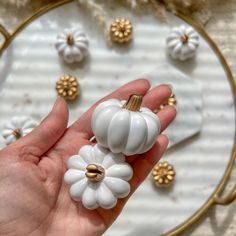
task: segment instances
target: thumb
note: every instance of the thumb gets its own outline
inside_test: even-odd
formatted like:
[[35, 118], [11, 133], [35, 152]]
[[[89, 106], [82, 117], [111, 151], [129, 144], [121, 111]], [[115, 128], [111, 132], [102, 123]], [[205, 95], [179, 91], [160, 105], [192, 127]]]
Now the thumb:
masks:
[[42, 121], [40, 125], [38, 126], [30, 133], [16, 142], [17, 149], [23, 150], [24, 155], [29, 154], [33, 156], [39, 157], [49, 150], [59, 139], [63, 134], [67, 128], [68, 120], [68, 107], [64, 99], [59, 97], [56, 101], [51, 111], [46, 118]]

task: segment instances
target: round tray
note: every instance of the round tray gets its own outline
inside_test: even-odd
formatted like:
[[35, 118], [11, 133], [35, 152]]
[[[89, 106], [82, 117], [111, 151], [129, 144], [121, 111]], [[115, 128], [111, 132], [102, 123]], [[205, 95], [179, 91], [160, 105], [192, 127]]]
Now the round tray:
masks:
[[[176, 67], [201, 85], [203, 92], [203, 123], [201, 133], [168, 151], [164, 158], [174, 165], [177, 173], [176, 180], [173, 188], [162, 191], [154, 188], [149, 177], [131, 198], [124, 210], [112, 227], [104, 235], [159, 235], [164, 234], [173, 235], [180, 232], [196, 220], [214, 203], [225, 204], [233, 200], [235, 196], [234, 189], [227, 198], [221, 200], [220, 195], [226, 184], [235, 159], [234, 137], [235, 133], [235, 85], [230, 71], [222, 55], [214, 43], [204, 31], [191, 20], [170, 15], [168, 23], [163, 23], [150, 15], [138, 16], [118, 7], [109, 9], [112, 16], [125, 16], [133, 21], [134, 29], [134, 41], [130, 46], [120, 48], [116, 47], [108, 48], [99, 28], [90, 16], [78, 7], [76, 3], [67, 0], [54, 4], [50, 4], [25, 21], [16, 31], [11, 34], [1, 25], [0, 30], [6, 41], [0, 50], [2, 54], [0, 60], [1, 81], [0, 124], [1, 130], [4, 122], [14, 115], [23, 113], [40, 120], [48, 113], [56, 98], [54, 87], [58, 77], [64, 74], [72, 74], [79, 78], [82, 94], [78, 101], [70, 105], [70, 122], [72, 122], [91, 105], [101, 97], [128, 81], [164, 62]], [[84, 64], [77, 67], [67, 66], [60, 60], [54, 47], [56, 36], [64, 27], [81, 26], [86, 32], [90, 39], [90, 57]], [[182, 24], [190, 24], [200, 33], [200, 46], [196, 58], [184, 63], [175, 62], [169, 59], [165, 51], [165, 39], [171, 27]], [[4, 147], [4, 140], [0, 137], [0, 146]], [[152, 79], [152, 84], [159, 82]]]

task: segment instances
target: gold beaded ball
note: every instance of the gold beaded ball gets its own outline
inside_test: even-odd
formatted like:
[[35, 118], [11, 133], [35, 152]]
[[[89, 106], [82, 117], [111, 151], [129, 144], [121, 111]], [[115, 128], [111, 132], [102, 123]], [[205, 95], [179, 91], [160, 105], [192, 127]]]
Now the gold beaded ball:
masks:
[[178, 105], [177, 104], [177, 101], [175, 96], [176, 95], [172, 93], [171, 95], [166, 102], [160, 105], [159, 108], [155, 109], [154, 112], [156, 113], [163, 109], [165, 107], [169, 105], [174, 106]]
[[68, 75], [64, 75], [66, 76], [61, 76], [59, 80], [56, 83], [56, 88], [58, 95], [62, 97], [66, 100], [75, 100], [76, 98], [79, 94], [79, 85], [77, 80], [74, 76]]
[[172, 165], [165, 161], [166, 162], [159, 162], [154, 168], [152, 172], [153, 181], [156, 186], [159, 187], [166, 187], [170, 186], [173, 182], [175, 178], [176, 173], [175, 172], [174, 168]]
[[130, 21], [126, 19], [122, 18], [117, 18], [117, 19], [113, 21], [110, 27], [110, 36], [112, 41], [120, 44], [129, 42], [132, 38], [132, 25]]

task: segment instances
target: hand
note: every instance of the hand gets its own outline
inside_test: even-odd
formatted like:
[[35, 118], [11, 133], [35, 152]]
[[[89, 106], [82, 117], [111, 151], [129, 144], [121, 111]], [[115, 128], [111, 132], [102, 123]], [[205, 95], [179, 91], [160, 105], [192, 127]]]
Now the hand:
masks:
[[[109, 98], [127, 99], [130, 94], [135, 93], [145, 96], [142, 105], [154, 109], [167, 100], [171, 94], [171, 90], [168, 86], [164, 85], [159, 86], [149, 91], [150, 85], [147, 80], [137, 80], [123, 86], [94, 105], [71, 126], [67, 129], [68, 117], [68, 109], [66, 104], [63, 99], [59, 98], [48, 116], [43, 120], [41, 124], [28, 135], [22, 138], [10, 145], [0, 151], [0, 235], [17, 235], [21, 236], [26, 235], [47, 235], [58, 236], [63, 235], [74, 236], [92, 236], [101, 235], [113, 222], [119, 214], [129, 197], [143, 181], [164, 152], [168, 144], [168, 140], [166, 136], [160, 134], [152, 149], [138, 158], [132, 157], [126, 159], [132, 165], [134, 172], [134, 176], [130, 182], [131, 186], [131, 193], [127, 198], [118, 200], [117, 206], [110, 210], [106, 210], [99, 208], [93, 211], [85, 209], [80, 203], [72, 200], [69, 195], [68, 188], [63, 181], [64, 174], [67, 169], [67, 160], [70, 156], [76, 154], [82, 145], [89, 144], [89, 139], [93, 136], [90, 124], [92, 112], [98, 103]], [[158, 113], [161, 123], [161, 131], [163, 131], [174, 118], [177, 112], [174, 107], [168, 106]]]

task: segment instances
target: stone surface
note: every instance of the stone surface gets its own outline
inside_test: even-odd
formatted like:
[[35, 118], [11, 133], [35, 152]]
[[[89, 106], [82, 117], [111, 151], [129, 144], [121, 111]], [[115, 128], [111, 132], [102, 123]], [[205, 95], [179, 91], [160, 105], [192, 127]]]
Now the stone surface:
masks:
[[135, 77], [147, 78], [155, 84], [169, 84], [173, 86], [173, 93], [175, 94], [177, 101], [177, 115], [174, 121], [164, 132], [169, 138], [170, 142], [168, 148], [172, 147], [181, 142], [191, 137], [200, 132], [202, 124], [202, 90], [200, 84], [172, 66], [167, 64], [163, 64], [156, 67], [153, 71], [145, 73]]

